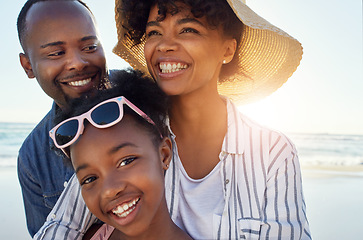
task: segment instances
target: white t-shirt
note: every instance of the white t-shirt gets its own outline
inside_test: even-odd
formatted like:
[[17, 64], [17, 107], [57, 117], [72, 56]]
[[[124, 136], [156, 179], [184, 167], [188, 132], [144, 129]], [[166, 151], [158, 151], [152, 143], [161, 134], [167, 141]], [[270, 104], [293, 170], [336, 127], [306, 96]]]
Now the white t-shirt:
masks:
[[194, 237], [196, 239], [213, 239], [213, 223], [213, 219], [216, 214], [220, 216], [222, 215], [224, 204], [223, 188], [221, 180], [222, 177], [220, 172], [221, 164], [220, 161], [208, 175], [201, 179], [193, 179], [189, 177], [178, 157], [177, 163], [180, 174], [180, 182], [179, 201], [178, 216], [175, 220], [175, 222], [181, 229], [185, 229], [189, 235]]

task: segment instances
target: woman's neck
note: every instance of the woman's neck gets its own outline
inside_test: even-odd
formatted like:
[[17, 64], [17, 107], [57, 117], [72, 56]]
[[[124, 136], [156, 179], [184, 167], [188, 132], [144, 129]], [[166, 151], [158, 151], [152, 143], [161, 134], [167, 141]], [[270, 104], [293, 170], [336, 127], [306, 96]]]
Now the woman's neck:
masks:
[[207, 130], [210, 134], [210, 127], [215, 128], [222, 126], [226, 123], [226, 103], [224, 99], [216, 93], [214, 94], [205, 94], [204, 96], [198, 95], [199, 96], [192, 95], [171, 97], [171, 108], [169, 112], [171, 128], [176, 135], [176, 136], [181, 137], [188, 133], [195, 133], [195, 131], [202, 133]]
[[227, 129], [227, 107], [224, 99], [217, 94], [208, 94], [196, 96], [192, 96], [172, 97], [171, 101], [170, 120], [170, 125], [173, 132], [176, 136], [176, 141], [178, 148], [179, 157], [188, 176], [194, 179], [200, 179], [207, 175], [216, 165], [219, 161], [219, 155]]
[[171, 101], [171, 108], [169, 112], [171, 128], [178, 138], [182, 137], [186, 134], [199, 132], [199, 134], [210, 133], [210, 127], [220, 127], [220, 124], [224, 124], [224, 120], [226, 119], [226, 104], [219, 94], [217, 87], [218, 78], [216, 76], [204, 85], [190, 92], [170, 97]]

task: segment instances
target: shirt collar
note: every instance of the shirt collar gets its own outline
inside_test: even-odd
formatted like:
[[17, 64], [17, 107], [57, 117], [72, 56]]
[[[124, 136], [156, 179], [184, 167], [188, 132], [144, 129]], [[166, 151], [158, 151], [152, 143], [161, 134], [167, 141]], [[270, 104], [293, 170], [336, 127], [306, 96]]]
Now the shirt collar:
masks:
[[243, 131], [244, 131], [242, 117], [241, 119], [241, 114], [235, 105], [227, 98], [225, 98], [227, 106], [227, 119], [228, 125], [227, 132], [224, 139], [222, 147], [222, 152], [224, 152], [230, 154], [243, 154], [244, 150], [244, 142], [245, 142], [242, 136], [244, 136]]
[[[243, 154], [244, 150], [244, 139], [242, 138], [243, 134], [243, 122], [241, 118], [241, 114], [236, 107], [228, 98], [224, 98], [227, 105], [227, 117], [228, 127], [227, 132], [224, 138], [222, 146], [222, 152], [229, 154]], [[171, 128], [170, 123], [170, 119], [171, 118], [167, 117], [166, 121], [170, 134], [173, 139], [176, 137]]]

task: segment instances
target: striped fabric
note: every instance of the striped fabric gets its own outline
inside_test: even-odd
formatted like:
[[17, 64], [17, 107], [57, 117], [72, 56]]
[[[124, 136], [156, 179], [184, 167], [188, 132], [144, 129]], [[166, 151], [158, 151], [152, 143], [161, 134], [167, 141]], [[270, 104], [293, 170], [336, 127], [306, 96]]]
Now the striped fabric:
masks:
[[62, 193], [56, 204], [48, 216], [46, 221], [39, 231], [34, 235], [33, 239], [59, 240], [81, 239], [88, 228], [98, 220], [88, 209], [81, 195], [81, 189], [75, 173], [70, 179], [66, 187]]
[[[247, 118], [240, 113], [234, 104], [227, 99], [228, 123], [228, 129], [220, 154], [222, 182], [224, 188], [215, 190], [224, 195], [224, 210], [222, 215], [217, 215], [209, 222], [214, 225], [214, 239], [311, 239], [304, 203], [300, 166], [294, 145], [282, 134], [262, 127]], [[171, 216], [174, 221], [177, 217], [178, 209], [180, 172], [177, 165], [173, 160], [166, 174], [166, 197]], [[174, 143], [174, 159], [178, 158], [178, 152]], [[200, 200], [208, 204], [208, 200], [200, 196]], [[187, 233], [189, 229], [184, 229]]]
[[[224, 210], [222, 215], [217, 215], [209, 221], [214, 227], [214, 239], [311, 239], [305, 208], [305, 204], [303, 196], [300, 166], [294, 145], [282, 134], [262, 127], [242, 115], [232, 103], [227, 98], [228, 124], [228, 130], [224, 140], [220, 157], [222, 165], [220, 169], [222, 177], [223, 189], [215, 189], [224, 195]], [[76, 176], [72, 178], [52, 211], [48, 217], [47, 221], [33, 239], [81, 239], [86, 229], [95, 221], [95, 217], [88, 211], [80, 194], [80, 188]], [[165, 193], [170, 214], [173, 220], [177, 219], [180, 182], [180, 172], [175, 163], [175, 159], [179, 158], [175, 143], [173, 160], [165, 176]], [[201, 200], [208, 204], [208, 200], [201, 196]], [[171, 136], [174, 144], [175, 136]]]

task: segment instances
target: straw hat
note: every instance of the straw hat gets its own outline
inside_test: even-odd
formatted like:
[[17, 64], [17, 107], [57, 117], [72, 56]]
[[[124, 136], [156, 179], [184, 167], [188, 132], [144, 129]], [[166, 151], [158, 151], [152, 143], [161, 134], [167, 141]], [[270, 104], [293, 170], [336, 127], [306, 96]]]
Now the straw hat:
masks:
[[[293, 73], [300, 63], [303, 53], [301, 44], [295, 39], [280, 29], [271, 24], [253, 11], [245, 4], [245, 0], [226, 0], [235, 13], [245, 26], [242, 34], [240, 51], [236, 53], [240, 56], [239, 66], [239, 71], [228, 79], [218, 84], [218, 89], [219, 93], [232, 99], [232, 101], [238, 104], [243, 104], [258, 100], [272, 93], [282, 86]], [[133, 67], [147, 73], [148, 72], [144, 55], [144, 42], [132, 47], [131, 41], [124, 34], [124, 30], [121, 25], [122, 19], [121, 13], [116, 10], [116, 20], [118, 39], [118, 43], [112, 51], [121, 57]], [[116, 0], [117, 7], [121, 0]]]

